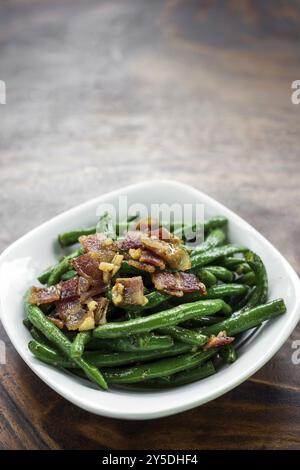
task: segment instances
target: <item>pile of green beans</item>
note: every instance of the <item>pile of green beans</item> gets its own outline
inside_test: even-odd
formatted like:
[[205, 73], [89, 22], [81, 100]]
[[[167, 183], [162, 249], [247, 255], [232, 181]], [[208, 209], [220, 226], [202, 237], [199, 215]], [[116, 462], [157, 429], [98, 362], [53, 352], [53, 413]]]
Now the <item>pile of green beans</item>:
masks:
[[[220, 334], [234, 337], [259, 326], [264, 322], [275, 318], [284, 313], [286, 309], [283, 299], [279, 299], [268, 302], [268, 282], [267, 271], [261, 258], [244, 246], [230, 244], [227, 234], [227, 218], [217, 215], [199, 226], [206, 236], [201, 244], [195, 246], [183, 237], [186, 247], [191, 259], [191, 272], [206, 286], [206, 292], [191, 292], [178, 297], [154, 289], [149, 273], [132, 268], [125, 260], [117, 276], [129, 277], [139, 275], [143, 277], [147, 302], [144, 306], [117, 307], [110, 303], [107, 322], [89, 331], [73, 332], [58, 329], [48, 318], [55, 307], [50, 304], [38, 306], [29, 303], [27, 293], [24, 301], [26, 316], [24, 324], [33, 337], [28, 346], [32, 354], [41, 361], [53, 367], [69, 371], [94, 383], [104, 390], [110, 385], [132, 385], [138, 388], [163, 388], [180, 386], [197, 381], [216, 373], [223, 363], [231, 364], [238, 359], [238, 347], [233, 343], [217, 347], [205, 348], [211, 338]], [[38, 277], [41, 284], [52, 286], [62, 281], [66, 281], [78, 275], [72, 267], [72, 259], [83, 254], [83, 248], [76, 246], [74, 251], [64, 256], [61, 260]], [[94, 234], [99, 226], [93, 226], [60, 234], [57, 239], [62, 247], [68, 247], [77, 243], [80, 236]], [[115, 228], [116, 236], [120, 235], [137, 216], [133, 216]], [[110, 219], [105, 213], [98, 223], [111, 234]], [[189, 229], [176, 222], [172, 224], [171, 229], [175, 235], [182, 234], [182, 228]], [[111, 287], [107, 287], [105, 295], [111, 301]], [[195, 231], [197, 226], [188, 227]]]

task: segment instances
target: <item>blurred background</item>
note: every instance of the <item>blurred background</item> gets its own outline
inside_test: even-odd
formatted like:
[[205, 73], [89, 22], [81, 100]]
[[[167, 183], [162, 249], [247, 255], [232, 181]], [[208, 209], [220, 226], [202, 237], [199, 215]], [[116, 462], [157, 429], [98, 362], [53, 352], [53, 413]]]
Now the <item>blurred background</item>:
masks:
[[[165, 178], [188, 183], [216, 198], [245, 218], [273, 242], [299, 272], [300, 186], [300, 105], [291, 103], [292, 82], [300, 78], [300, 1], [253, 0], [0, 0], [0, 79], [6, 83], [6, 104], [0, 104], [0, 226], [0, 251], [29, 230], [70, 207], [113, 189], [144, 180]], [[25, 367], [13, 352], [16, 370]]]

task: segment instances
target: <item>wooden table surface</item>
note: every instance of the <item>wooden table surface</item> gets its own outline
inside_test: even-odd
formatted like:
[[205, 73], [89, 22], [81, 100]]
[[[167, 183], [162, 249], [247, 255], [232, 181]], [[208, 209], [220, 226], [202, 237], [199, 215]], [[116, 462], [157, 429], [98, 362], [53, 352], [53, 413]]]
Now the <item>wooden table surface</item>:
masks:
[[[7, 85], [7, 105], [0, 105], [1, 184], [0, 249], [4, 248], [29, 230], [64, 210], [114, 188], [153, 178], [170, 178], [191, 184], [221, 201], [250, 222], [279, 248], [299, 273], [300, 185], [300, 153], [299, 138], [300, 106], [291, 104], [291, 82], [300, 78], [300, 2], [237, 0], [226, 1], [90, 0], [2, 0], [0, 7], [0, 77]], [[1, 327], [0, 337], [6, 344], [7, 364], [0, 366], [0, 447], [4, 449], [157, 449], [300, 448], [300, 366], [292, 363], [292, 341], [300, 338], [300, 326], [271, 361], [249, 380], [231, 392], [206, 405], [172, 417], [145, 422], [129, 422], [98, 417], [77, 408], [60, 397], [33, 374], [20, 358]]]

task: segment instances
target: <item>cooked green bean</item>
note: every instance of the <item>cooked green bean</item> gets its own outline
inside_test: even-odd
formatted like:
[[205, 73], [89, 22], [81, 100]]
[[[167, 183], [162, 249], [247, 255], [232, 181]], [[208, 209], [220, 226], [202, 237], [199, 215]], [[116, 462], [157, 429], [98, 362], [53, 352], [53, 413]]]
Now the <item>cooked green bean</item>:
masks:
[[[86, 228], [81, 228], [60, 234], [58, 238], [59, 243], [63, 246], [68, 246], [77, 243], [80, 236], [95, 234], [97, 230], [97, 226], [94, 226]], [[137, 215], [135, 216], [130, 216], [127, 218], [127, 222], [116, 224], [115, 228], [117, 234], [121, 233], [123, 230], [127, 229], [129, 223], [136, 219]], [[104, 214], [99, 221], [101, 224], [101, 220], [108, 216]]]
[[172, 336], [175, 339], [184, 343], [200, 346], [205, 344], [208, 340], [207, 336], [201, 334], [201, 333], [197, 332], [177, 326], [171, 326], [173, 327], [169, 327], [161, 328], [157, 331], [161, 333]]
[[235, 362], [237, 358], [237, 355], [235, 347], [231, 344], [228, 344], [221, 349], [220, 352], [221, 357], [223, 358], [225, 362], [230, 364], [231, 363]]
[[197, 273], [197, 275], [200, 281], [204, 283], [206, 287], [210, 287], [216, 284], [217, 284], [217, 279], [215, 275], [204, 268], [201, 268]]
[[246, 258], [249, 265], [255, 273], [256, 279], [256, 286], [242, 310], [246, 310], [246, 309], [255, 307], [256, 305], [265, 303], [267, 301], [268, 293], [268, 279], [266, 269], [260, 257], [253, 252], [249, 252]]
[[243, 253], [248, 251], [248, 248], [242, 246], [232, 245], [226, 245], [214, 248], [199, 254], [196, 253], [195, 255], [191, 257], [193, 271], [195, 268], [199, 268], [209, 264], [215, 261], [220, 258], [236, 253]]
[[53, 266], [39, 276], [38, 279], [42, 284], [46, 284], [54, 270], [60, 266], [61, 262], [63, 262], [65, 259], [70, 260], [75, 258], [83, 254], [83, 250], [84, 249], [80, 248], [79, 249], [66, 256], [57, 264]]
[[217, 299], [213, 300], [205, 300], [182, 305], [158, 313], [143, 317], [121, 322], [108, 323], [94, 329], [93, 334], [95, 337], [106, 338], [114, 338], [151, 331], [155, 329], [170, 326], [172, 326], [192, 318], [198, 318], [202, 316], [212, 315], [215, 313], [223, 311], [227, 306], [223, 300]]
[[[123, 352], [109, 352], [89, 351], [83, 352], [83, 359], [95, 367], [115, 367], [135, 363], [140, 363], [162, 358], [165, 357], [172, 357], [195, 350], [193, 346], [179, 343], [167, 349], [161, 351]], [[73, 359], [69, 357], [65, 357], [51, 346], [35, 340], [31, 340], [28, 346], [31, 352], [41, 361], [54, 366], [64, 368], [78, 368], [77, 362]]]
[[192, 257], [196, 254], [201, 253], [208, 250], [221, 245], [226, 242], [226, 233], [222, 230], [218, 228], [216, 228], [209, 233], [205, 241], [198, 246], [194, 247], [192, 250]]
[[210, 350], [184, 354], [176, 357], [164, 359], [151, 363], [143, 364], [126, 368], [116, 369], [117, 368], [106, 369], [102, 372], [109, 383], [115, 383], [119, 384], [124, 383], [134, 383], [159, 377], [169, 376], [184, 370], [198, 366], [212, 357], [216, 351], [212, 349]]
[[214, 374], [216, 371], [212, 361], [207, 362], [194, 368], [185, 370], [170, 376], [152, 379], [137, 384], [139, 387], [143, 385], [143, 388], [165, 388], [181, 386], [187, 384], [200, 380]]
[[96, 233], [96, 228], [97, 227], [93, 226], [92, 227], [77, 229], [67, 232], [63, 233], [58, 236], [58, 240], [61, 245], [64, 246], [69, 246], [78, 242], [79, 237], [84, 236], [90, 235]]
[[74, 269], [73, 271], [72, 269], [68, 271], [61, 276], [61, 280], [65, 281], [73, 278], [79, 275], [78, 274]]
[[245, 311], [239, 315], [226, 319], [221, 322], [204, 328], [199, 331], [206, 336], [217, 335], [221, 331], [226, 331], [227, 335], [235, 335], [257, 326], [269, 319], [274, 318], [286, 312], [286, 307], [284, 302], [281, 298]]
[[250, 286], [252, 286], [256, 284], [256, 276], [254, 272], [253, 271], [249, 271], [238, 278], [237, 282], [241, 284], [246, 284]]
[[169, 348], [174, 344], [173, 339], [169, 336], [156, 336], [152, 334], [146, 334], [142, 335], [132, 335], [128, 337], [120, 338], [108, 339], [92, 338], [88, 344], [86, 349], [103, 349], [124, 352], [144, 351], [159, 350]]
[[224, 282], [231, 282], [234, 280], [234, 276], [235, 277], [233, 272], [222, 266], [206, 266], [205, 269], [212, 274], [218, 279]]
[[[37, 306], [28, 304], [27, 298], [25, 301], [25, 308], [30, 322], [39, 330], [69, 358], [70, 358], [72, 344], [62, 332], [49, 320], [47, 318]], [[76, 365], [81, 368], [89, 379], [105, 390], [107, 389], [107, 385], [99, 370], [81, 358], [74, 358]]]
[[234, 268], [234, 269], [237, 274], [240, 274], [238, 275], [249, 273], [247, 272], [252, 271], [248, 263], [247, 262], [243, 262], [239, 264]]
[[237, 268], [242, 264], [245, 262], [244, 258], [228, 256], [224, 257], [219, 260], [220, 264], [226, 268], [231, 270], [235, 270]]
[[212, 230], [219, 228], [226, 227], [228, 223], [228, 219], [222, 216], [216, 216], [207, 220], [204, 224], [204, 229], [206, 233], [210, 232]]
[[85, 347], [91, 339], [92, 335], [91, 331], [83, 331], [78, 333], [72, 343], [70, 353], [71, 358], [81, 357], [84, 351]]
[[50, 275], [48, 280], [47, 285], [50, 286], [57, 284], [61, 279], [62, 275], [68, 271], [70, 267], [70, 260], [65, 258], [53, 269]]
[[229, 297], [233, 295], [241, 295], [245, 294], [248, 290], [247, 286], [238, 284], [239, 283], [233, 284], [224, 284], [216, 286], [213, 286], [207, 289], [207, 293], [208, 294], [204, 295], [198, 292], [189, 293], [185, 294], [182, 298], [175, 299], [176, 302], [179, 301], [182, 303], [187, 302], [194, 302], [201, 299], [211, 299], [224, 298]]

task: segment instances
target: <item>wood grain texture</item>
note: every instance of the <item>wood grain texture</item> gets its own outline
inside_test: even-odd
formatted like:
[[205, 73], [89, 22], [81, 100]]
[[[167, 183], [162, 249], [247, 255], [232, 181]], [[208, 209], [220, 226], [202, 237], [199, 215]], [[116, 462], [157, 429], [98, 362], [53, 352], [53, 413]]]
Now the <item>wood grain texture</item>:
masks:
[[[2, 0], [0, 7], [0, 78], [7, 84], [7, 105], [0, 105], [0, 183], [1, 187], [0, 250], [4, 248], [24, 233], [62, 211], [113, 188], [151, 178], [171, 178], [191, 184], [221, 201], [250, 222], [277, 246], [299, 272], [300, 190], [300, 168], [299, 137], [300, 107], [291, 103], [291, 82], [300, 78], [300, 1], [268, 1], [248, 0], [208, 1], [86, 0]], [[1, 327], [0, 337], [7, 345], [7, 364], [0, 366], [0, 448], [11, 449], [124, 449], [279, 448], [300, 449], [300, 365], [292, 365], [292, 341], [300, 338], [299, 325], [290, 339], [269, 363], [252, 378], [231, 392], [202, 407], [171, 417], [148, 422], [129, 422], [96, 417], [73, 406], [53, 392], [32, 373], [18, 356]]]

